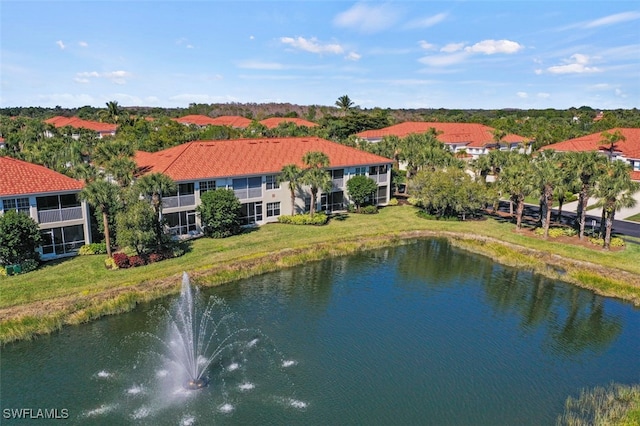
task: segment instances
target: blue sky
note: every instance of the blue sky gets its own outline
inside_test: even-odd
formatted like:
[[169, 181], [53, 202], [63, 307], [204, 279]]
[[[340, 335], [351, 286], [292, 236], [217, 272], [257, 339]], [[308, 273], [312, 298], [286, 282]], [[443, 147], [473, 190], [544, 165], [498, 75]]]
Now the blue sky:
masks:
[[640, 7], [638, 1], [551, 0], [523, 1], [329, 1], [62, 1], [0, 0], [0, 107], [30, 106], [55, 107], [105, 106], [107, 101], [116, 101], [122, 106], [187, 107], [190, 103], [281, 102], [305, 105], [332, 105], [345, 93], [362, 108], [563, 108], [586, 106], [601, 109], [640, 107]]

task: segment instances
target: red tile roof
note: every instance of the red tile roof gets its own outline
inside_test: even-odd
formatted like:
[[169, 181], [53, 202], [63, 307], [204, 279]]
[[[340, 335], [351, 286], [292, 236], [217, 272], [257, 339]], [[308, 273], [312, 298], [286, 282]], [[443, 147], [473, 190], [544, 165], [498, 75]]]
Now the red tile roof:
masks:
[[635, 181], [640, 181], [640, 171], [630, 171], [631, 179]]
[[[412, 134], [420, 134], [428, 132], [432, 127], [440, 133], [437, 137], [438, 140], [446, 144], [464, 144], [469, 147], [483, 147], [487, 145], [494, 145], [493, 128], [481, 124], [471, 123], [417, 122], [406, 122], [380, 129], [363, 131], [355, 135], [364, 139], [380, 139], [385, 136], [396, 136], [402, 138]], [[527, 138], [513, 134], [507, 134], [502, 140], [503, 142], [514, 143], [524, 142]]]
[[189, 115], [174, 119], [174, 120], [182, 124], [193, 124], [199, 126], [216, 125], [211, 117], [203, 115]]
[[318, 124], [313, 122], [298, 118], [288, 117], [272, 117], [260, 121], [260, 123], [267, 127], [267, 128], [272, 129], [278, 127], [282, 123], [293, 123], [298, 126], [313, 127], [319, 126]]
[[117, 125], [115, 124], [84, 120], [77, 117], [69, 117], [58, 116], [45, 120], [45, 123], [51, 124], [58, 128], [68, 126], [75, 128], [82, 128], [92, 130], [101, 133], [114, 133], [117, 129]]
[[[603, 151], [608, 147], [602, 143], [602, 132], [599, 132], [549, 145], [541, 148], [541, 150], [553, 149], [559, 151], [594, 151], [599, 150]], [[614, 128], [605, 132], [612, 134], [618, 131], [624, 136], [626, 140], [616, 143], [614, 150], [622, 153], [627, 159], [640, 159], [640, 128]]]
[[244, 117], [238, 116], [220, 116], [213, 119], [215, 125], [223, 126], [227, 126], [235, 128], [242, 128], [240, 129], [247, 128], [251, 124], [252, 120]]
[[157, 172], [164, 173], [176, 181], [180, 181], [219, 177], [243, 176], [260, 174], [277, 173], [287, 164], [296, 164], [303, 169], [302, 156], [309, 151], [322, 151], [330, 158], [330, 168], [390, 164], [392, 160], [356, 149], [315, 137], [307, 138], [276, 138], [194, 141], [154, 153], [137, 151], [135, 159], [142, 173]]
[[83, 189], [83, 183], [42, 166], [19, 160], [9, 157], [0, 157], [0, 196], [10, 196], [26, 194], [32, 194], [78, 190]]

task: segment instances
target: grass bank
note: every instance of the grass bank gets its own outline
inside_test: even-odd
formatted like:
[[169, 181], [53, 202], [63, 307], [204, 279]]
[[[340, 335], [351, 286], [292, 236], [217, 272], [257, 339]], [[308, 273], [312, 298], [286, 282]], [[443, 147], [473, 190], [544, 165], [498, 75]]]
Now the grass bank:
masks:
[[217, 285], [279, 269], [322, 259], [385, 246], [403, 244], [419, 238], [434, 236], [447, 238], [460, 247], [486, 255], [501, 263], [535, 271], [585, 287], [604, 295], [618, 297], [640, 304], [640, 244], [630, 244], [624, 251], [606, 252], [595, 247], [591, 249], [532, 238], [524, 233], [515, 232], [512, 223], [494, 219], [464, 222], [445, 222], [424, 220], [417, 216], [415, 207], [399, 206], [382, 209], [378, 215], [346, 215], [333, 218], [327, 226], [316, 227], [270, 224], [235, 237], [219, 240], [203, 238], [191, 242], [190, 250], [182, 257], [137, 268], [112, 271], [104, 269], [104, 256], [84, 256], [53, 262], [29, 274], [0, 278], [0, 342], [4, 343], [54, 331], [65, 325], [83, 323], [105, 315], [128, 311], [139, 303], [179, 292], [182, 271], [187, 271], [194, 282], [201, 285]]

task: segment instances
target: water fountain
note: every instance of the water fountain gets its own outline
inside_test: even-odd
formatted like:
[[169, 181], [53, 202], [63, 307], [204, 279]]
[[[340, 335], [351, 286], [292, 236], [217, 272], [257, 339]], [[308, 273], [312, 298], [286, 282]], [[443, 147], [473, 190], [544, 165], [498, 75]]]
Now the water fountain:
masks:
[[178, 423], [191, 424], [186, 420], [198, 417], [195, 413], [210, 415], [230, 415], [243, 405], [266, 404], [305, 409], [307, 404], [292, 397], [292, 384], [286, 371], [298, 362], [285, 358], [259, 329], [246, 327], [243, 321], [222, 299], [215, 297], [203, 298], [198, 288], [191, 286], [188, 275], [183, 273], [180, 296], [170, 307], [160, 306], [152, 312], [150, 318], [155, 322], [160, 318], [160, 333], [142, 332], [131, 337], [131, 344], [145, 343], [132, 370], [124, 374], [102, 370], [94, 377], [103, 383], [124, 381], [125, 390], [115, 402], [104, 404], [86, 413], [86, 419], [126, 413], [126, 417], [136, 420], [174, 417]]

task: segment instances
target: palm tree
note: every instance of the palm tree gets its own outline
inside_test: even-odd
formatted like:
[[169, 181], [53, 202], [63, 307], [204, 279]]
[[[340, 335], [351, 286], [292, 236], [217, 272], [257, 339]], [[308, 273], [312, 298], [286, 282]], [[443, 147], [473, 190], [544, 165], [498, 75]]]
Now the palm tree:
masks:
[[108, 258], [112, 256], [111, 251], [111, 243], [109, 227], [109, 218], [108, 216], [109, 206], [117, 202], [119, 195], [119, 190], [117, 186], [103, 180], [96, 180], [86, 185], [79, 194], [80, 199], [87, 202], [102, 214], [105, 240]]
[[573, 172], [577, 177], [579, 181], [579, 196], [577, 212], [577, 218], [579, 226], [579, 239], [584, 238], [588, 201], [593, 194], [597, 182], [603, 171], [607, 161], [605, 157], [594, 150], [589, 152], [575, 152], [569, 153], [567, 168]]
[[613, 152], [617, 147], [616, 143], [626, 141], [626, 137], [618, 129], [613, 133], [604, 132], [601, 134], [602, 138], [599, 143], [602, 143], [608, 145], [606, 149], [608, 152], [609, 160], [611, 161], [613, 156]]
[[118, 124], [121, 118], [122, 110], [119, 105], [117, 101], [111, 101], [106, 103], [107, 110], [101, 110], [99, 113], [101, 120], [111, 123]]
[[554, 150], [544, 150], [533, 160], [534, 172], [534, 179], [540, 193], [540, 220], [544, 230], [544, 237], [548, 238], [554, 194], [554, 189], [559, 181], [559, 160]]
[[124, 188], [130, 185], [133, 179], [134, 173], [137, 167], [135, 161], [130, 158], [124, 157], [117, 157], [106, 164], [106, 170], [119, 185]]
[[533, 170], [530, 158], [530, 156], [514, 152], [509, 152], [508, 158], [501, 169], [500, 179], [497, 184], [501, 191], [509, 195], [509, 200], [516, 205], [516, 227], [518, 230], [522, 228], [522, 219], [524, 208], [524, 201], [527, 196], [534, 192], [535, 188], [532, 179]]
[[614, 161], [608, 163], [604, 173], [599, 180], [595, 193], [596, 197], [600, 198], [598, 205], [603, 207], [603, 220], [600, 227], [604, 226], [604, 244], [603, 248], [607, 250], [610, 248], [611, 234], [615, 212], [623, 208], [635, 206], [636, 201], [633, 196], [640, 188], [640, 184], [631, 180], [630, 172], [632, 166], [622, 161]]
[[311, 197], [310, 215], [314, 217], [317, 198], [317, 194], [319, 189], [326, 192], [330, 191], [332, 187], [332, 180], [330, 175], [324, 168], [328, 167], [330, 162], [328, 157], [325, 153], [317, 151], [310, 151], [303, 155], [302, 161], [307, 167], [304, 172], [301, 182], [310, 186], [312, 198]]
[[335, 103], [336, 106], [345, 113], [355, 107], [355, 106], [354, 102], [350, 99], [348, 95], [344, 95], [340, 97], [339, 97], [337, 101]]
[[288, 182], [290, 192], [291, 200], [291, 215], [294, 216], [295, 214], [295, 191], [299, 186], [301, 182], [302, 174], [302, 170], [295, 164], [287, 164], [282, 168], [281, 173], [278, 178], [278, 181], [281, 183]]
[[151, 203], [155, 213], [155, 228], [157, 243], [159, 247], [162, 243], [162, 237], [163, 233], [162, 226], [162, 199], [163, 195], [169, 194], [174, 192], [178, 189], [176, 183], [169, 177], [161, 173], [151, 173], [141, 177], [140, 179], [136, 181], [137, 192], [142, 194], [151, 199]]

